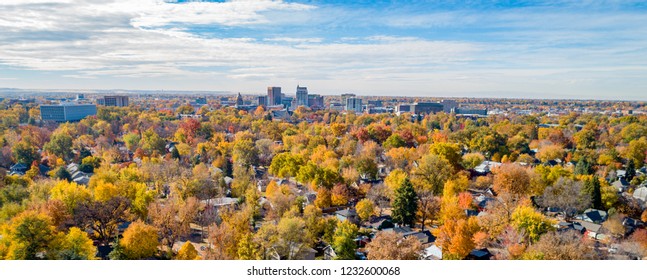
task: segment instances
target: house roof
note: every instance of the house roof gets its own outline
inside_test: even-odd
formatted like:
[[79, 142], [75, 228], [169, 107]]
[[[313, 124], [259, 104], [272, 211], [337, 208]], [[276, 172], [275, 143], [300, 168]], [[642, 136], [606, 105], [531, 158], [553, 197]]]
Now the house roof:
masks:
[[358, 215], [354, 209], [344, 209], [342, 210], [336, 211], [335, 214], [338, 215], [345, 217], [354, 217]]
[[582, 215], [578, 215], [576, 218], [584, 221], [596, 223], [601, 223], [605, 221], [606, 221], [608, 215], [606, 211], [594, 209], [586, 209]]
[[578, 220], [578, 221], [573, 223], [574, 226], [578, 224], [586, 229], [587, 231], [592, 232], [599, 233], [602, 227], [602, 225], [586, 221], [582, 220]]
[[28, 170], [28, 166], [22, 163], [19, 163], [12, 165], [10, 168], [11, 171], [18, 172], [23, 172]]
[[634, 191], [633, 196], [635, 198], [643, 201], [643, 202], [647, 201], [647, 187], [641, 187], [639, 188], [638, 188]]
[[482, 259], [487, 258], [489, 259], [492, 255], [489, 251], [488, 249], [475, 249], [471, 251], [469, 255], [477, 259]]

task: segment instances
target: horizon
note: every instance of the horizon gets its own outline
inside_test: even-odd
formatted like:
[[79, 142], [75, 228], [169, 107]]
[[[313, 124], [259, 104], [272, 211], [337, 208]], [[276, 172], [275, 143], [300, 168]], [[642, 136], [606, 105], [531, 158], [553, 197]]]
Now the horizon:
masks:
[[[19, 91], [29, 93], [38, 96], [39, 93], [50, 94], [75, 94], [79, 93], [92, 94], [123, 94], [127, 95], [142, 94], [176, 94], [195, 95], [206, 94], [212, 96], [224, 95], [224, 96], [241, 94], [243, 96], [266, 96], [267, 92], [244, 92], [217, 90], [191, 90], [137, 89], [121, 89], [117, 88], [111, 89], [87, 89], [71, 88], [67, 89], [47, 88], [42, 89], [24, 88], [0, 88], [0, 97], [4, 94], [9, 94], [5, 91]], [[330, 97], [340, 96], [346, 93], [352, 93], [359, 97], [381, 97], [404, 98], [424, 98], [439, 99], [446, 98], [457, 99], [510, 100], [550, 101], [573, 101], [616, 102], [647, 102], [647, 97], [644, 99], [614, 99], [610, 97], [605, 99], [569, 98], [549, 97], [543, 98], [539, 97], [533, 98], [525, 97], [495, 96], [477, 96], [423, 95], [393, 95], [359, 94], [352, 91], [348, 91], [336, 93], [317, 93], [308, 91], [310, 95], [318, 95]], [[286, 96], [295, 96], [295, 92], [281, 92]]]
[[341, 1], [232, 1], [144, 0], [140, 1], [112, 0], [97, 3], [87, 0], [17, 0], [0, 4], [0, 42], [4, 46], [0, 51], [0, 87], [36, 90], [86, 90], [165, 91], [213, 91], [262, 95], [267, 85], [306, 85], [313, 94], [330, 95], [352, 92], [360, 96], [385, 96], [483, 98], [570, 100], [647, 101], [647, 3], [639, 1], [606, 2], [602, 1], [571, 2], [565, 1], [520, 2], [498, 1], [474, 1], [467, 3], [424, 1], [378, 1], [360, 4]]

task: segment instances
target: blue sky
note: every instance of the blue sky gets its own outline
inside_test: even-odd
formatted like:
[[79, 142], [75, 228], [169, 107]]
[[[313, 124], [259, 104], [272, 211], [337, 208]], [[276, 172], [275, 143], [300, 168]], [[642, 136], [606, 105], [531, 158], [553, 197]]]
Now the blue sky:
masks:
[[0, 6], [0, 87], [94, 89], [219, 90], [248, 93], [262, 93], [267, 86], [283, 86], [286, 93], [294, 93], [297, 84], [308, 86], [310, 92], [325, 94], [352, 92], [363, 95], [565, 98], [647, 100], [647, 1], [282, 1], [44, 0], [5, 0]]

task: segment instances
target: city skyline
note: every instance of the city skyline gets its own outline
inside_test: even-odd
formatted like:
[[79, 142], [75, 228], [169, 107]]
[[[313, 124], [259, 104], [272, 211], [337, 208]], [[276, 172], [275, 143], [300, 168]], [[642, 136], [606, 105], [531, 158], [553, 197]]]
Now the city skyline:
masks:
[[422, 1], [400, 1], [396, 4], [380, 1], [364, 4], [350, 4], [343, 1], [136, 1], [111, 0], [99, 4], [86, 0], [23, 0], [0, 3], [0, 42], [4, 46], [0, 53], [0, 87], [39, 89], [103, 89], [209, 91], [259, 93], [270, 84], [291, 88], [298, 84], [305, 85], [317, 94], [332, 95], [351, 92], [364, 96], [417, 96], [637, 100], [647, 100], [647, 27], [647, 5], [639, 1], [625, 1], [621, 3], [552, 1], [510, 4], [506, 1], [475, 1], [467, 3], [441, 3]]

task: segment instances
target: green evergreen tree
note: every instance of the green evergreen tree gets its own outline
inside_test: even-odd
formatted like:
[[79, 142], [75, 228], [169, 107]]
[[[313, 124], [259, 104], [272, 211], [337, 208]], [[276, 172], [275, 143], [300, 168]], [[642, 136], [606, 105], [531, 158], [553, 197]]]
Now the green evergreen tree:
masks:
[[403, 182], [401, 186], [396, 190], [395, 198], [392, 205], [393, 206], [392, 217], [394, 222], [401, 225], [409, 225], [413, 226], [415, 220], [418, 204], [418, 198], [412, 184], [407, 177]]
[[61, 167], [58, 168], [55, 174], [55, 178], [63, 180], [64, 179], [70, 182], [72, 181], [72, 179], [71, 174], [65, 169], [66, 168], [61, 166]]
[[629, 182], [636, 176], [636, 172], [635, 165], [634, 161], [628, 158], [625, 170], [626, 171], [625, 176], [626, 181]]
[[109, 259], [112, 260], [122, 260], [126, 259], [124, 252], [124, 248], [121, 245], [119, 241], [119, 240], [118, 236], [113, 243], [113, 249], [108, 255]]
[[581, 157], [578, 161], [575, 167], [574, 173], [577, 175], [590, 175], [593, 173], [592, 166], [588, 159], [584, 158], [586, 157]]
[[174, 147], [171, 152], [171, 157], [174, 159], [180, 160], [181, 159], [181, 155], [180, 155], [178, 150], [177, 147]]
[[591, 197], [591, 201], [593, 208], [598, 209], [602, 209], [601, 188], [601, 186], [599, 180], [597, 176], [593, 176], [593, 178], [585, 180], [584, 185], [583, 192], [584, 192]]

